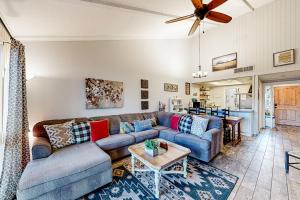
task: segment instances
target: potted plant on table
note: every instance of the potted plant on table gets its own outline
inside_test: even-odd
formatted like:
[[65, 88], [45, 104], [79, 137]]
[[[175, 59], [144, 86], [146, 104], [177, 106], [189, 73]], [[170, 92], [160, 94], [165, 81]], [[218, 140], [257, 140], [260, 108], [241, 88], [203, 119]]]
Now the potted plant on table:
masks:
[[158, 143], [156, 141], [152, 140], [146, 140], [144, 143], [144, 148], [146, 153], [153, 157], [158, 155]]

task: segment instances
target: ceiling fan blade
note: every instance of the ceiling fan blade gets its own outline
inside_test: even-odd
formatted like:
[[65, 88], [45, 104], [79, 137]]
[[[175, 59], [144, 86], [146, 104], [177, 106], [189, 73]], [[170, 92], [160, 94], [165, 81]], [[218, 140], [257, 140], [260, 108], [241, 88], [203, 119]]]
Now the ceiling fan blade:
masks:
[[192, 2], [195, 8], [198, 9], [202, 9], [203, 7], [203, 5], [202, 0], [192, 0]]
[[208, 10], [212, 10], [226, 2], [228, 0], [213, 0], [208, 4], [207, 5]]
[[206, 15], [206, 19], [207, 18], [214, 21], [222, 23], [229, 23], [232, 19], [233, 18], [225, 14], [213, 11], [211, 11]]
[[194, 14], [190, 14], [192, 15], [188, 15], [186, 16], [180, 17], [170, 20], [169, 20], [164, 23], [168, 23], [167, 24], [176, 22], [184, 20], [191, 18], [195, 16]]
[[189, 32], [188, 36], [191, 36], [194, 32], [195, 34], [195, 32], [200, 24], [200, 21], [202, 21], [198, 18], [197, 18], [191, 28], [190, 32]]

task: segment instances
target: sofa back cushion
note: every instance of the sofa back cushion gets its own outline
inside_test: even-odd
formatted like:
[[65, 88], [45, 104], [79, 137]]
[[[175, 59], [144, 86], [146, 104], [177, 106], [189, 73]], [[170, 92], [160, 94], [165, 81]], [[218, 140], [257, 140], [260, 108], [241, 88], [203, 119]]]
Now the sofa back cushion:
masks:
[[155, 112], [143, 113], [144, 120], [145, 119], [150, 119], [153, 127], [157, 126], [158, 124], [157, 123], [158, 119], [157, 118], [158, 113], [156, 110]]
[[109, 121], [109, 131], [110, 135], [119, 134], [120, 132], [120, 124], [121, 120], [119, 116], [117, 115], [111, 115], [113, 116], [109, 116], [93, 117], [89, 119], [92, 121], [97, 121], [105, 119], [108, 119]]
[[159, 112], [157, 117], [158, 119], [158, 125], [164, 126], [166, 127], [170, 127], [170, 119], [173, 114], [174, 113], [164, 112]]
[[135, 113], [131, 114], [124, 114], [120, 115], [121, 120], [122, 122], [126, 122], [133, 123], [133, 121], [138, 120], [144, 120], [143, 114], [141, 113]]
[[156, 110], [155, 112], [143, 113], [144, 120], [145, 119], [157, 118], [158, 114], [158, 113]]
[[200, 116], [207, 119], [209, 119], [208, 125], [207, 126], [207, 130], [210, 130], [214, 128], [222, 130], [223, 128], [223, 122], [221, 118], [214, 116], [210, 116], [206, 115], [204, 116]]
[[[44, 125], [48, 125], [61, 124], [72, 120], [74, 119], [59, 119], [57, 120], [48, 120], [39, 122], [34, 125], [33, 130], [33, 136], [36, 137], [41, 137], [46, 138], [49, 142], [49, 137], [44, 127]], [[86, 122], [88, 121], [88, 118], [75, 118], [75, 123]]]

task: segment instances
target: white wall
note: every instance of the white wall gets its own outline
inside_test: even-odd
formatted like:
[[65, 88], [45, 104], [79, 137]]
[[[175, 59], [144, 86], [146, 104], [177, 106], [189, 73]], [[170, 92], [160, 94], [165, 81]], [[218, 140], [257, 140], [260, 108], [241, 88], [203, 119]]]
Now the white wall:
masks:
[[[299, 63], [300, 55], [297, 51], [296, 64], [273, 68], [273, 53], [294, 48], [299, 50], [300, 44], [300, 26], [299, 22], [300, 16], [300, 0], [277, 0], [272, 3], [255, 10], [255, 11], [235, 19], [230, 23], [208, 31], [203, 35], [201, 35], [201, 62], [203, 70], [209, 71], [208, 77], [200, 80], [202, 82], [210, 80], [215, 80], [224, 79], [242, 76], [257, 75], [282, 72], [287, 71], [299, 70]], [[253, 65], [256, 68], [254, 72], [234, 74], [232, 69], [218, 72], [212, 72], [212, 58], [228, 54], [238, 52], [238, 67], [244, 67]], [[198, 57], [197, 53], [198, 46], [197, 37], [193, 37], [193, 66], [198, 66]]]
[[[178, 96], [186, 99], [186, 104], [189, 97], [185, 95], [184, 86], [184, 82], [189, 80], [192, 73], [190, 69], [191, 61], [191, 52], [190, 43], [185, 40], [142, 40], [136, 41], [133, 40], [129, 41], [118, 41], [64, 42], [25, 42], [27, 70], [28, 77], [32, 78], [27, 82], [29, 119], [31, 128], [37, 122], [42, 120], [63, 118], [82, 117], [128, 113], [141, 112], [140, 105], [140, 79], [148, 79], [149, 81], [150, 111], [158, 110], [158, 103], [160, 100], [166, 103], [169, 97]], [[87, 110], [85, 107], [85, 84], [84, 80], [89, 77], [109, 80], [124, 81], [125, 99], [124, 108]], [[179, 84], [179, 93], [174, 93], [164, 92], [163, 86], [164, 82]]]

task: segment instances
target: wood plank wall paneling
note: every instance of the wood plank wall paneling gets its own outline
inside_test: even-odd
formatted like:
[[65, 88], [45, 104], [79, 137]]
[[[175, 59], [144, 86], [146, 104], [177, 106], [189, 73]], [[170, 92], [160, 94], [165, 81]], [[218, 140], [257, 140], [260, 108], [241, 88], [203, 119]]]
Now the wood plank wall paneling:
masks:
[[[230, 23], [207, 31], [201, 38], [201, 64], [204, 70], [211, 72], [211, 74], [205, 80], [216, 80], [228, 78], [235, 76], [257, 75], [282, 72], [287, 71], [299, 70], [300, 53], [296, 53], [296, 64], [273, 68], [273, 53], [294, 48], [296, 49], [300, 49], [300, 22], [299, 24], [300, 16], [300, 0], [277, 0], [240, 17], [236, 18]], [[232, 70], [227, 70], [216, 73], [212, 73], [211, 70], [211, 59], [215, 57], [225, 55], [234, 52], [238, 52], [238, 67], [244, 67], [254, 65], [254, 72], [239, 74], [233, 74]], [[196, 66], [198, 60], [198, 56], [195, 52], [193, 60]], [[193, 45], [194, 51], [197, 52], [198, 45]], [[196, 36], [193, 40], [198, 40]]]

